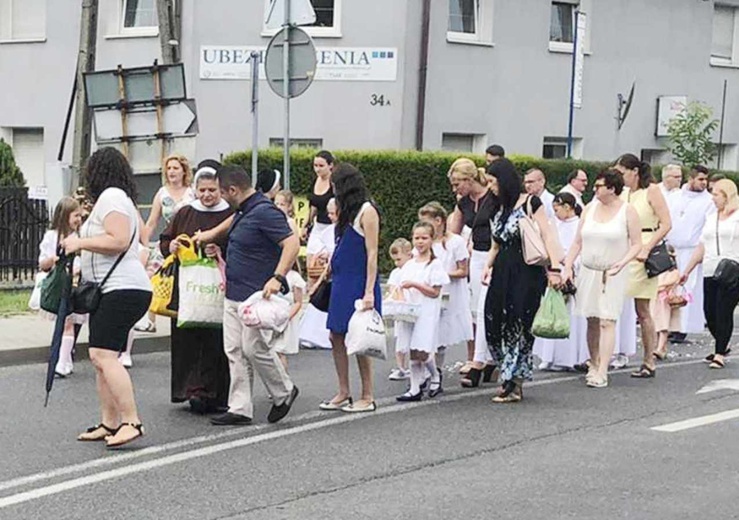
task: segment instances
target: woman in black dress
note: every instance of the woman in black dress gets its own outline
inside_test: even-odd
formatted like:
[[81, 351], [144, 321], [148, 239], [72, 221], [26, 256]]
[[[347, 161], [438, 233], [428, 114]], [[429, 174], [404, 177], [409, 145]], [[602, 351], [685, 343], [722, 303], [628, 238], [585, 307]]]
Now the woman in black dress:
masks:
[[551, 266], [559, 266], [562, 259], [559, 252], [556, 239], [551, 229], [542, 203], [538, 197], [524, 194], [522, 179], [511, 162], [504, 158], [490, 165], [487, 171], [497, 179], [500, 206], [493, 218], [491, 224], [493, 243], [487, 262], [485, 278], [489, 283], [485, 304], [485, 319], [486, 335], [490, 351], [500, 370], [503, 385], [493, 402], [516, 402], [522, 399], [522, 382], [532, 377], [532, 349], [534, 341], [531, 328], [549, 277], [549, 283], [556, 285], [560, 283], [559, 275], [553, 271], [548, 274], [544, 267], [525, 264], [519, 222], [528, 214], [538, 225], [545, 243]]

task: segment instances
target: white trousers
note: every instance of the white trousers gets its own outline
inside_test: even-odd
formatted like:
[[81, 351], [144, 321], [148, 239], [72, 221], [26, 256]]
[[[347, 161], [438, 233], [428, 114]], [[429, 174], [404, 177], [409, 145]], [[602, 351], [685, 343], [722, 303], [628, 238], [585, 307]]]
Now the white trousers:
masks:
[[282, 403], [288, 398], [293, 388], [293, 384], [270, 343], [266, 343], [257, 329], [246, 327], [238, 316], [237, 311], [239, 303], [226, 299], [224, 305], [224, 350], [229, 362], [230, 382], [228, 403], [229, 412], [252, 418], [253, 414], [252, 392], [253, 388], [253, 373], [255, 369], [275, 403]]

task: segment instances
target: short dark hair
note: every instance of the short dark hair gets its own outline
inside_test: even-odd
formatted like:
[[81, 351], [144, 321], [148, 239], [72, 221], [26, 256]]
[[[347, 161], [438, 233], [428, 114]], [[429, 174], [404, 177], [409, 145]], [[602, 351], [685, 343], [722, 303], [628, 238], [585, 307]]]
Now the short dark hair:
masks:
[[693, 167], [690, 172], [690, 177], [693, 178], [697, 176], [697, 174], [701, 173], [707, 175], [709, 175], [709, 171], [707, 167], [701, 164], [693, 166]]
[[221, 188], [227, 189], [231, 187], [236, 187], [242, 190], [245, 190], [251, 188], [251, 180], [245, 169], [239, 166], [231, 165], [224, 165], [217, 170], [216, 176], [219, 182]]
[[623, 177], [620, 172], [614, 169], [607, 169], [600, 172], [596, 177], [595, 181], [602, 180], [604, 181], [605, 187], [614, 189], [614, 194], [618, 196], [623, 192], [624, 184]]
[[709, 182], [716, 182], [720, 180], [726, 179], [726, 177], [724, 174], [716, 173], [709, 177]]
[[567, 181], [568, 185], [571, 181], [577, 179], [579, 172], [582, 171], [587, 174], [587, 172], [586, 172], [580, 168], [579, 168], [570, 172], [567, 177]]
[[84, 173], [84, 182], [87, 192], [94, 202], [106, 188], [114, 187], [123, 190], [135, 203], [138, 195], [132, 169], [126, 157], [119, 151], [112, 147], [103, 147], [94, 152], [87, 161]]
[[495, 144], [488, 146], [486, 150], [486, 154], [487, 154], [500, 157], [505, 157], [505, 151], [503, 147], [499, 145]]

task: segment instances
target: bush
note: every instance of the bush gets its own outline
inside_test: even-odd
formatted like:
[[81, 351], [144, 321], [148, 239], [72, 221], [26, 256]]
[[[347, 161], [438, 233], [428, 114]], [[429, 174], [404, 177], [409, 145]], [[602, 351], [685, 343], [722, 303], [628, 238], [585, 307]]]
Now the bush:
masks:
[[[439, 201], [450, 211], [456, 203], [446, 175], [453, 161], [461, 156], [469, 157], [480, 166], [484, 166], [484, 157], [468, 154], [441, 152], [392, 151], [336, 151], [335, 155], [339, 161], [352, 163], [363, 172], [371, 195], [380, 208], [382, 221], [379, 258], [381, 271], [387, 273], [392, 267], [387, 251], [390, 244], [397, 237], [409, 237], [412, 226], [417, 219], [417, 210], [424, 204], [433, 200]], [[549, 160], [526, 156], [511, 156], [511, 160], [521, 173], [535, 167], [540, 169], [545, 173], [549, 190], [555, 193], [566, 184], [567, 175], [575, 169], [583, 169], [591, 180], [610, 163], [574, 160]], [[297, 195], [309, 195], [314, 178], [312, 162], [317, 150], [298, 148], [291, 151], [291, 190]], [[282, 170], [283, 156], [280, 147], [260, 151], [258, 165], [260, 170], [266, 168]], [[251, 168], [251, 152], [238, 152], [226, 157], [225, 163], [242, 165], [248, 172]], [[737, 179], [736, 172], [721, 172], [732, 178]], [[589, 200], [593, 192], [589, 189], [584, 199]], [[655, 167], [655, 175], [659, 177], [660, 167]]]
[[21, 188], [25, 186], [25, 181], [22, 174], [15, 161], [12, 149], [1, 137], [0, 139], [0, 187], [16, 187]]

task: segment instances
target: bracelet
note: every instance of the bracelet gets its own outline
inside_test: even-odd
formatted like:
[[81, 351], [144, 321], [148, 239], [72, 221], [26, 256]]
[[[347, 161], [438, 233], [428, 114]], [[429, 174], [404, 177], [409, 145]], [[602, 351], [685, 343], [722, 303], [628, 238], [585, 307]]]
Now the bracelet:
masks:
[[290, 289], [289, 290], [289, 285], [287, 280], [285, 277], [278, 273], [274, 273], [273, 278], [280, 282], [281, 286], [281, 291], [279, 291], [283, 294], [288, 294]]
[[551, 267], [546, 270], [551, 273], [560, 273], [563, 271], [559, 268], [551, 268]]

